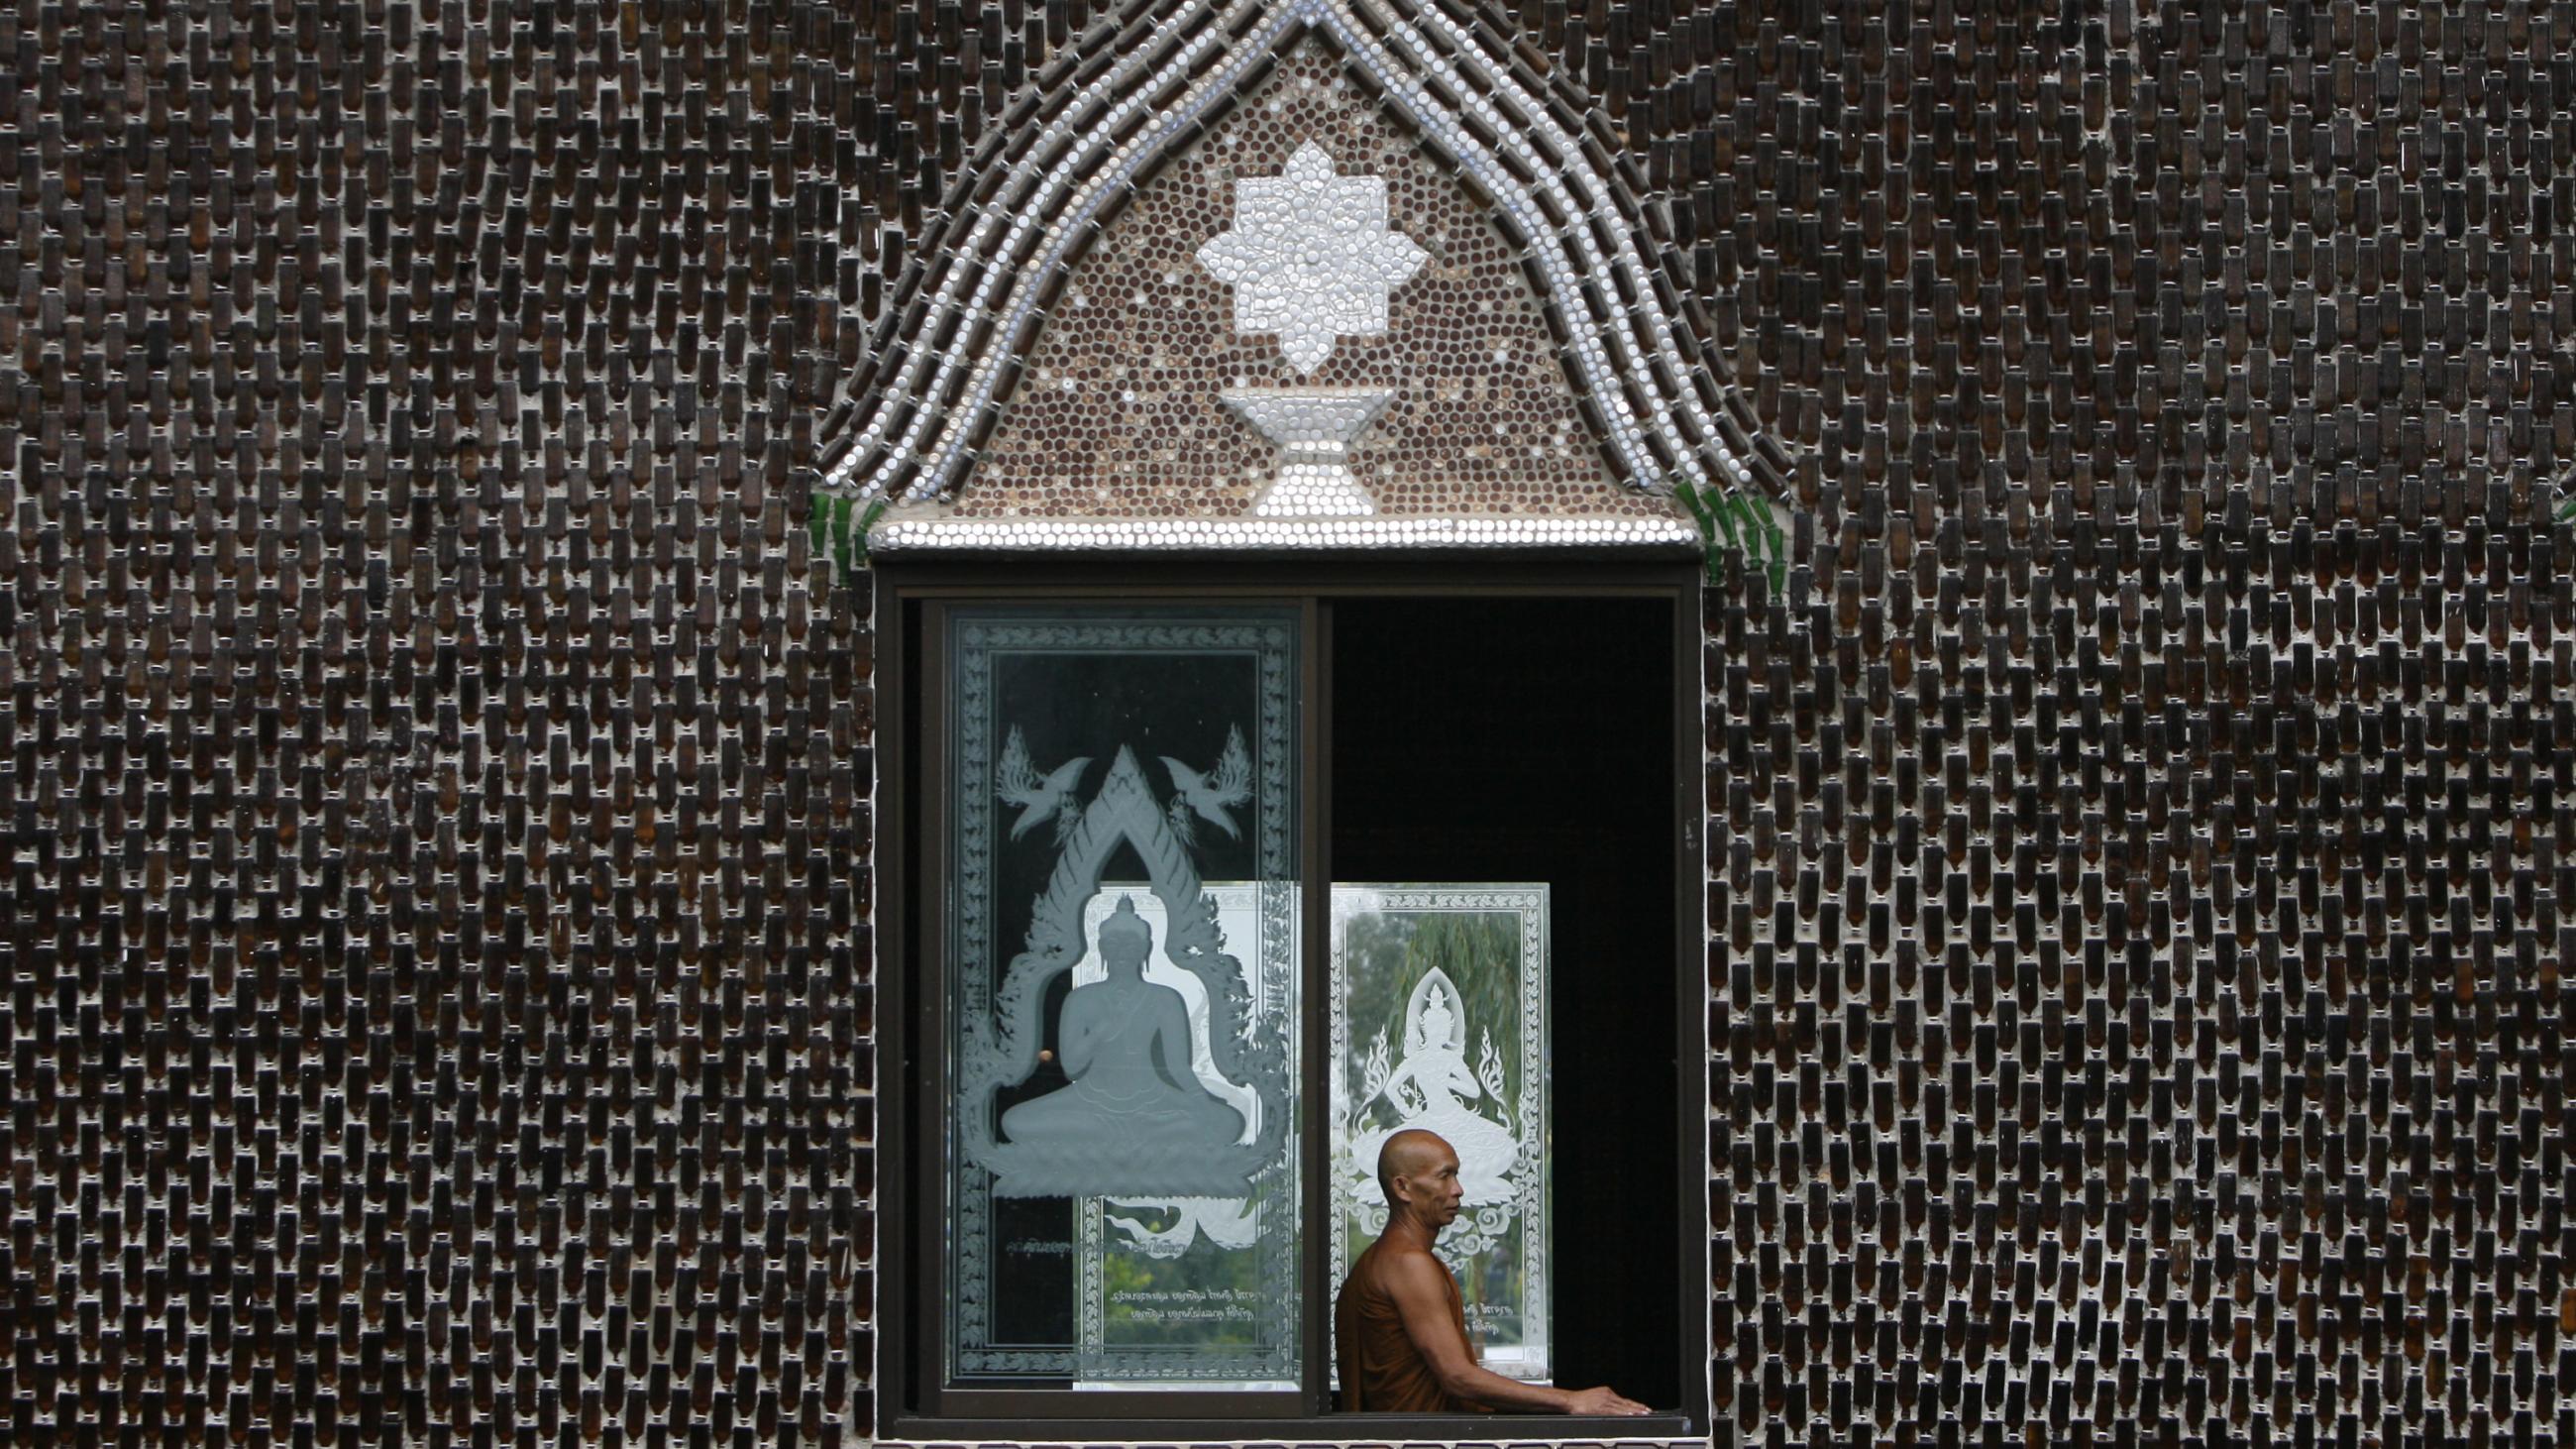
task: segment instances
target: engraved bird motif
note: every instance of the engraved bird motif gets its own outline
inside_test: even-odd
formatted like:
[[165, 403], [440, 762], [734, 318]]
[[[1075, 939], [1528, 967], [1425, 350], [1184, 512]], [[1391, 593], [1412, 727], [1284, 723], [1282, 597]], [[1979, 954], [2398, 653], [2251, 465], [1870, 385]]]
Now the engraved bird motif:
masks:
[[1230, 838], [1239, 838], [1239, 832], [1230, 815], [1230, 808], [1246, 803], [1250, 797], [1250, 764], [1239, 727], [1230, 727], [1227, 742], [1216, 768], [1205, 774], [1169, 756], [1160, 757], [1170, 774], [1177, 792], [1168, 811], [1174, 830], [1185, 845], [1193, 844], [1192, 814], [1212, 822]]
[[[1068, 806], [1070, 793], [1092, 757], [1077, 757], [1059, 766], [1041, 780], [1034, 769], [1021, 729], [1012, 727], [996, 770], [996, 794], [1004, 801], [1024, 808], [1009, 833], [1013, 841]], [[1074, 817], [1068, 809], [1064, 821], [1069, 824]]]

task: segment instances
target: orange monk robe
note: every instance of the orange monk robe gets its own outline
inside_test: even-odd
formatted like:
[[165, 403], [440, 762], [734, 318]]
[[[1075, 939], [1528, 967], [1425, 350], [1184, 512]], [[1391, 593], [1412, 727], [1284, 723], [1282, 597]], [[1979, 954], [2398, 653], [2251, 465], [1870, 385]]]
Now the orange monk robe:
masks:
[[[1337, 1300], [1334, 1315], [1337, 1363], [1346, 1412], [1491, 1412], [1486, 1406], [1451, 1395], [1440, 1384], [1431, 1367], [1407, 1335], [1400, 1310], [1381, 1273], [1381, 1243], [1372, 1244], [1354, 1264]], [[1468, 1345], [1461, 1294], [1445, 1264], [1440, 1268], [1448, 1309], [1460, 1343]]]

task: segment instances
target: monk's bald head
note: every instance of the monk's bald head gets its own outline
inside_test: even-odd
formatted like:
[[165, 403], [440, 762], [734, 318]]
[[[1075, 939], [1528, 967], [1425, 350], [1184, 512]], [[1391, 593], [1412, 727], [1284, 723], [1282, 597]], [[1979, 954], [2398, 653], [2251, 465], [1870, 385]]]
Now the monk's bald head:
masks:
[[1412, 1128], [1393, 1133], [1382, 1144], [1377, 1163], [1377, 1181], [1386, 1200], [1392, 1206], [1395, 1201], [1394, 1181], [1399, 1177], [1419, 1177], [1437, 1169], [1443, 1157], [1455, 1157], [1454, 1148], [1437, 1134], [1426, 1129]]

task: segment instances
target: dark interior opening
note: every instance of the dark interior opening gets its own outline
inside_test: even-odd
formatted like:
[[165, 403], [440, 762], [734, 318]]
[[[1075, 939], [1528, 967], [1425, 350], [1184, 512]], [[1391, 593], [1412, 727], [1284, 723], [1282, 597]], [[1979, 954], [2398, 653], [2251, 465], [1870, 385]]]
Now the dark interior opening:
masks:
[[1679, 1115], [1683, 1076], [1676, 1036], [1675, 647], [1669, 598], [1381, 598], [1332, 600], [1331, 861], [1334, 879], [1347, 882], [1548, 882], [1550, 889], [1554, 1380], [1569, 1388], [1605, 1383], [1661, 1409], [1682, 1403]]

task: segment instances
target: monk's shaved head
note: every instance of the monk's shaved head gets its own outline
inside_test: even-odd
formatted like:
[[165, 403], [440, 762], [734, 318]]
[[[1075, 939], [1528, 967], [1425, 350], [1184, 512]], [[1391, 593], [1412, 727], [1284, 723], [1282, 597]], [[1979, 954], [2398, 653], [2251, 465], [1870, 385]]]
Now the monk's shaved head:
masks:
[[1395, 1202], [1394, 1182], [1397, 1177], [1414, 1177], [1435, 1169], [1444, 1155], [1454, 1156], [1454, 1149], [1439, 1135], [1426, 1129], [1414, 1128], [1396, 1132], [1386, 1139], [1379, 1153], [1376, 1174], [1383, 1195], [1391, 1206]]

